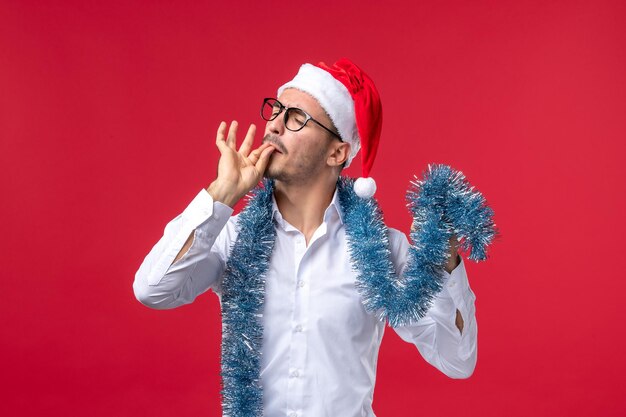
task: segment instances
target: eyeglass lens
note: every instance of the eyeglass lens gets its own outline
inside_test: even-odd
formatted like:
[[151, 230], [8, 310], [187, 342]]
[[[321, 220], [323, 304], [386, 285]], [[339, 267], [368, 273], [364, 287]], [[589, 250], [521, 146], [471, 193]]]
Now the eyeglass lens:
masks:
[[[301, 129], [305, 124], [307, 120], [307, 117], [303, 110], [296, 108], [286, 108], [286, 128], [293, 131]], [[277, 100], [266, 100], [263, 105], [262, 114], [263, 119], [269, 121], [273, 120], [280, 115], [284, 108]]]

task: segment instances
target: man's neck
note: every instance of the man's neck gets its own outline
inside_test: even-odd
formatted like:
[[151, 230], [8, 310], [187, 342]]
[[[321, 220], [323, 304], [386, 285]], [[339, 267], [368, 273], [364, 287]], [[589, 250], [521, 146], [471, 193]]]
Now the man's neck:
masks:
[[328, 179], [328, 180], [299, 185], [287, 184], [277, 181], [275, 183], [274, 190], [274, 194], [278, 208], [283, 218], [290, 224], [297, 229], [302, 232], [306, 240], [307, 246], [314, 233], [323, 221], [325, 211], [331, 202], [336, 188], [336, 180]]

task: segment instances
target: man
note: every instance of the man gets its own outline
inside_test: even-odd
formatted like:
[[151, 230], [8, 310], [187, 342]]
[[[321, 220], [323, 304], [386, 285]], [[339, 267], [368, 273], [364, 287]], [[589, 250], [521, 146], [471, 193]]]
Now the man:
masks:
[[[265, 99], [261, 113], [266, 122], [262, 146], [252, 150], [256, 126], [251, 126], [237, 150], [237, 122], [219, 124], [216, 143], [220, 153], [217, 178], [191, 202], [189, 206], [166, 226], [163, 238], [152, 249], [137, 272], [133, 286], [137, 299], [147, 306], [164, 310], [193, 302], [197, 296], [211, 288], [220, 298], [223, 314], [222, 375], [224, 379], [224, 415], [305, 416], [374, 416], [372, 405], [378, 350], [385, 329], [384, 312], [368, 310], [365, 298], [377, 291], [363, 278], [371, 264], [377, 264], [382, 256], [355, 255], [361, 245], [383, 245], [398, 281], [403, 279], [411, 247], [403, 232], [384, 228], [383, 239], [355, 241], [355, 219], [347, 201], [371, 202], [372, 186], [358, 179], [354, 192], [339, 179], [341, 171], [362, 147], [363, 171], [367, 178], [377, 146], [382, 120], [380, 101], [372, 80], [346, 58], [332, 66], [304, 64], [294, 79], [279, 89], [277, 99]], [[450, 255], [441, 272], [442, 285], [420, 319], [393, 327], [402, 339], [415, 345], [425, 360], [452, 378], [468, 378], [475, 368], [477, 348], [474, 298], [454, 236], [450, 241]], [[266, 183], [266, 204], [260, 191], [240, 215], [231, 217], [233, 205], [249, 192], [265, 177], [273, 181]]]

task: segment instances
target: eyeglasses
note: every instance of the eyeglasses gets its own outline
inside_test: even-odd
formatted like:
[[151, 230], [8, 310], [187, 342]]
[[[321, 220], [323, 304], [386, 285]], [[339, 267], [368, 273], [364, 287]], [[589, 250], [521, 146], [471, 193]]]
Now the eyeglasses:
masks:
[[310, 121], [315, 123], [336, 137], [343, 142], [341, 137], [330, 129], [326, 127], [316, 120], [302, 109], [294, 107], [286, 107], [276, 99], [272, 98], [265, 98], [261, 110], [261, 117], [267, 121], [272, 121], [284, 111], [284, 124], [287, 129], [294, 132], [302, 129]]

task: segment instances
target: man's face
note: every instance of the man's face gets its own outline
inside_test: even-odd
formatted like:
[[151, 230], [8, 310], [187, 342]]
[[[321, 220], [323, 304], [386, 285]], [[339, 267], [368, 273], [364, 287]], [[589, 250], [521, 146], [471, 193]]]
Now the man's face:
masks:
[[[306, 183], [317, 177], [327, 166], [327, 161], [333, 141], [337, 141], [332, 135], [316, 124], [310, 121], [300, 130], [296, 132], [286, 129], [284, 125], [284, 112], [273, 120], [266, 123], [263, 142], [274, 143], [277, 149], [272, 154], [265, 173], [265, 177], [293, 184]], [[313, 97], [306, 93], [289, 87], [277, 98], [285, 107], [299, 107], [325, 126], [331, 128], [332, 124], [322, 107]]]

